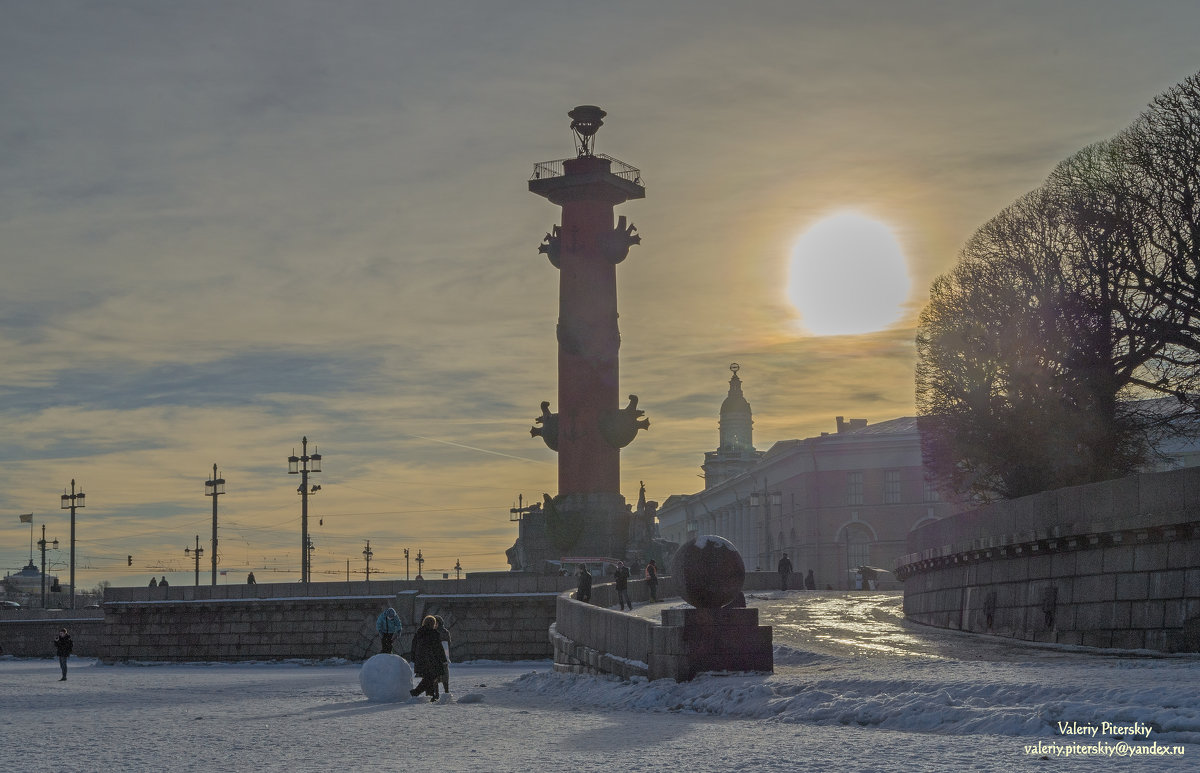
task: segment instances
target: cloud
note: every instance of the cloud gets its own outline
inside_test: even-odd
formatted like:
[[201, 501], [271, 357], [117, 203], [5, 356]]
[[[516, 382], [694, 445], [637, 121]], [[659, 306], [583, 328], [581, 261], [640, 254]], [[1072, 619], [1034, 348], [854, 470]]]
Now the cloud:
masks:
[[[1189, 74], [1192, 9], [1160, 14], [1081, 2], [1030, 12], [924, 3], [615, 3], [565, 8], [556, 3], [385, 4], [297, 2], [164, 5], [129, 1], [103, 5], [12, 4], [0, 33], [0, 228], [5, 282], [0, 283], [0, 420], [7, 431], [0, 508], [58, 518], [57, 491], [76, 477], [92, 499], [79, 533], [99, 555], [185, 571], [179, 557], [212, 516], [201, 487], [215, 460], [229, 481], [223, 561], [296, 572], [300, 505], [285, 457], [307, 435], [327, 456], [315, 513], [316, 567], [335, 573], [371, 539], [380, 566], [395, 569], [404, 546], [474, 569], [499, 568], [516, 532], [506, 513], [518, 498], [556, 492], [555, 456], [527, 432], [542, 400], [557, 402], [557, 272], [536, 250], [559, 210], [525, 190], [533, 163], [572, 154], [566, 112], [577, 103], [598, 103], [610, 112], [598, 148], [641, 168], [648, 198], [621, 206], [644, 237], [618, 270], [623, 393], [638, 393], [652, 425], [623, 455], [623, 486], [631, 499], [643, 479], [652, 499], [697, 490], [703, 451], [714, 449], [730, 361], [740, 361], [758, 446], [832, 429], [836, 414], [878, 421], [912, 413], [912, 323], [924, 293], [915, 290], [909, 320], [893, 330], [856, 338], [798, 339], [782, 286], [790, 243], [829, 210], [857, 207], [898, 230], [919, 288], [948, 267], [971, 231], [1080, 145], [1118, 132], [1156, 91]], [[19, 550], [0, 551], [0, 563], [17, 569], [26, 560]]]

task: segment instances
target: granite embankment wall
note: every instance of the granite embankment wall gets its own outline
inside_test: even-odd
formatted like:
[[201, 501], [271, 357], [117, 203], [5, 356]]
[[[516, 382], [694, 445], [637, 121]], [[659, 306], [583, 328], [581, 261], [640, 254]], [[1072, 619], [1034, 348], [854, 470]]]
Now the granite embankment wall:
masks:
[[[556, 621], [550, 631], [556, 671], [615, 675], [625, 679], [637, 676], [651, 678], [676, 677], [689, 671], [692, 664], [673, 637], [664, 635], [661, 623], [608, 608], [617, 604], [616, 588], [610, 583], [594, 585], [591, 603], [578, 602], [572, 593], [561, 593], [557, 599]], [[779, 589], [779, 575], [771, 572], [747, 573], [743, 591]], [[770, 670], [770, 629], [766, 628], [766, 662], [760, 657], [737, 664], [736, 657], [723, 659], [734, 666], [728, 670]], [[678, 587], [669, 575], [660, 578], [659, 599], [678, 597]], [[640, 604], [649, 600], [644, 581], [632, 581], [629, 585], [631, 601]], [[733, 645], [734, 651], [753, 649], [754, 642], [743, 639]], [[757, 615], [753, 624], [738, 617], [736, 624], [740, 627], [756, 627]], [[748, 610], [734, 610], [735, 615]]]
[[551, 658], [553, 649], [546, 633], [555, 618], [557, 594], [576, 585], [573, 578], [498, 573], [455, 580], [394, 581], [197, 586], [170, 586], [166, 588], [108, 588], [102, 610], [90, 610], [86, 620], [76, 610], [33, 621], [25, 610], [0, 616], [0, 646], [7, 655], [53, 655], [50, 639], [63, 623], [72, 631], [76, 655], [98, 657], [106, 661], [217, 661], [346, 658], [359, 661], [379, 651], [374, 621], [383, 608], [394, 606], [404, 622], [404, 633], [394, 649], [405, 652], [416, 626], [425, 614], [441, 614], [453, 635], [451, 658], [456, 661], [478, 659], [518, 660]]
[[1185, 468], [1058, 490], [1000, 503], [938, 521], [914, 531], [909, 538], [909, 553], [897, 561], [897, 576], [904, 581], [904, 608], [907, 619], [933, 626], [1045, 642], [1112, 648], [1146, 649], [1173, 652], [1200, 651], [1200, 468]]
[[103, 628], [103, 612], [97, 609], [79, 610], [22, 610], [0, 611], [0, 655], [9, 655], [25, 657], [55, 656], [53, 639], [60, 628], [66, 627], [71, 634], [74, 654], [83, 657], [93, 657], [97, 655]]

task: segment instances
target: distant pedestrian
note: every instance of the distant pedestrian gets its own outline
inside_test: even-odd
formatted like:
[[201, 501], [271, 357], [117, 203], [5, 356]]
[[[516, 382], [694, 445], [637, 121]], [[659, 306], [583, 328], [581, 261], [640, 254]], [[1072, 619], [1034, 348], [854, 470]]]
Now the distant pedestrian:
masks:
[[619, 605], [621, 610], [627, 609], [632, 610], [632, 606], [628, 592], [628, 581], [630, 577], [630, 569], [622, 562], [618, 562], [614, 577], [615, 587], [618, 598]]
[[430, 696], [430, 702], [436, 702], [439, 697], [439, 684], [445, 670], [446, 657], [437, 628], [437, 621], [434, 616], [428, 615], [423, 618], [421, 626], [414, 635], [412, 648], [414, 673], [421, 679], [416, 688], [409, 691], [413, 698], [422, 693]]
[[576, 599], [586, 603], [590, 602], [592, 585], [592, 576], [586, 565], [580, 563], [579, 567]]
[[166, 577], [164, 576], [163, 575], [159, 582], [159, 587], [167, 587], [170, 585], [169, 584]]
[[788, 581], [792, 568], [792, 563], [785, 552], [778, 563], [777, 571], [780, 576], [781, 590], [785, 592], [788, 588]]
[[394, 637], [402, 631], [402, 623], [395, 608], [389, 607], [376, 618], [376, 629], [380, 636], [381, 646], [381, 654], [393, 654]]
[[813, 570], [809, 569], [804, 581], [804, 587], [808, 590], [816, 590], [816, 584]]
[[247, 577], [247, 585], [256, 585], [256, 579], [252, 570]]
[[450, 696], [448, 665], [450, 661], [450, 655], [451, 635], [447, 627], [443, 618], [439, 615], [435, 615], [435, 619], [437, 623], [437, 628], [442, 647], [446, 656], [446, 660], [443, 664], [443, 674], [442, 683], [444, 692]]
[[658, 599], [657, 595], [658, 589], [658, 568], [655, 560], [651, 559], [648, 563], [645, 570], [645, 581], [647, 586], [649, 599], [651, 603], [657, 603]]
[[149, 580], [149, 585], [148, 587], [152, 588], [156, 588], [158, 585], [156, 578], [152, 577], [150, 581]]
[[55, 646], [61, 669], [62, 675], [59, 681], [67, 681], [67, 660], [71, 653], [73, 648], [73, 642], [65, 626], [59, 630], [58, 634], [54, 637], [53, 642]]

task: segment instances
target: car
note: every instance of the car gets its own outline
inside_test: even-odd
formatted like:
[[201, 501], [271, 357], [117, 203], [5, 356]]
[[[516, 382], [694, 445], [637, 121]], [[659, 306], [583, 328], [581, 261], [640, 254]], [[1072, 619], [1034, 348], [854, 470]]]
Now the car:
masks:
[[0, 600], [0, 609], [21, 609], [21, 605], [16, 602], [5, 600]]

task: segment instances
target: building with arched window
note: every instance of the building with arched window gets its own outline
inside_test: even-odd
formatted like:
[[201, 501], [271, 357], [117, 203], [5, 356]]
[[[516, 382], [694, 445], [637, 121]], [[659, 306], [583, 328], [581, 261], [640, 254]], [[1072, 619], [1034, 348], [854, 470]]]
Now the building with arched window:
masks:
[[[896, 559], [906, 552], [907, 535], [913, 528], [961, 510], [957, 503], [943, 501], [925, 478], [916, 417], [904, 417], [869, 425], [865, 419], [836, 418], [836, 431], [805, 439], [778, 441], [765, 452], [754, 451], [749, 432], [752, 416], [736, 371], [721, 413], [719, 450], [705, 454], [705, 489], [699, 493], [669, 496], [657, 512], [660, 536], [679, 544], [696, 535], [715, 534], [730, 540], [740, 550], [748, 570], [772, 571], [785, 552], [799, 574], [812, 569], [818, 588], [853, 589], [863, 582], [859, 566], [890, 570], [877, 576], [879, 589], [901, 587], [890, 573]], [[739, 443], [727, 443], [726, 426], [736, 428]]]

